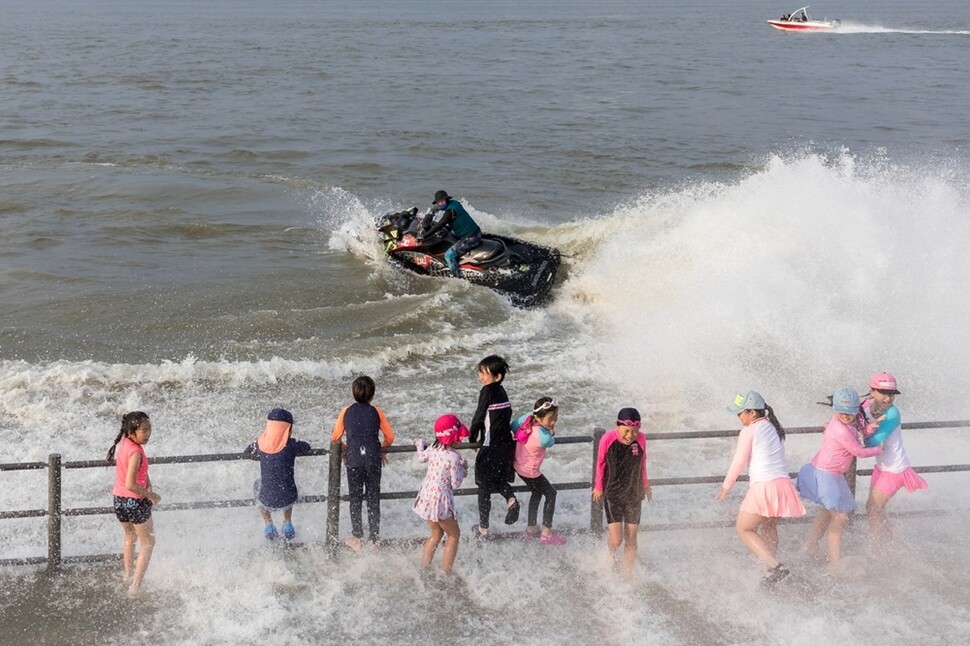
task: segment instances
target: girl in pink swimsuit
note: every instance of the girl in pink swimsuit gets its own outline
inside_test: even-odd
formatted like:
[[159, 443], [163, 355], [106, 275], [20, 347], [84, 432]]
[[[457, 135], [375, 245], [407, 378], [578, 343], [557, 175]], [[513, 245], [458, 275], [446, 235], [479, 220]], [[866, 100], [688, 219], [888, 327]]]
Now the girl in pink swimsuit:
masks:
[[736, 532], [746, 546], [767, 568], [762, 580], [762, 585], [771, 585], [785, 577], [790, 571], [776, 557], [778, 546], [777, 522], [779, 518], [803, 516], [806, 512], [791, 481], [785, 460], [784, 431], [771, 408], [760, 394], [753, 390], [736, 396], [728, 411], [736, 414], [743, 426], [730, 468], [717, 495], [717, 499], [723, 501], [745, 467], [748, 467], [750, 486], [741, 504], [736, 521]]

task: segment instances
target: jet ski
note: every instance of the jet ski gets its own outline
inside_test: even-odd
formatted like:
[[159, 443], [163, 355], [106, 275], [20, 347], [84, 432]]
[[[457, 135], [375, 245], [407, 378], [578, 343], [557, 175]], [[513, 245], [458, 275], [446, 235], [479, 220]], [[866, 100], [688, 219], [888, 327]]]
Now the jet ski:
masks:
[[[483, 233], [482, 242], [458, 260], [461, 278], [475, 284], [488, 287], [507, 296], [515, 307], [529, 308], [537, 306], [547, 297], [560, 263], [560, 254], [558, 250], [506, 236]], [[416, 206], [403, 211], [388, 213], [377, 218], [376, 227], [389, 261], [413, 273], [450, 279], [451, 275], [443, 255], [456, 241], [445, 227], [429, 238], [422, 240], [422, 233], [431, 227], [434, 211], [419, 216]]]

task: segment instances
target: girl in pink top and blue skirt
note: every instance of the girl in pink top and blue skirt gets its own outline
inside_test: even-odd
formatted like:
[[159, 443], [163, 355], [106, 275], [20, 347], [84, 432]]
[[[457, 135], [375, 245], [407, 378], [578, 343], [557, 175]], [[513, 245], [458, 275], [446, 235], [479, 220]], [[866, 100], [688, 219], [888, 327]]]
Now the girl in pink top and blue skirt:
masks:
[[830, 566], [837, 575], [845, 573], [841, 558], [841, 542], [848, 515], [857, 506], [843, 474], [852, 466], [854, 458], [872, 457], [883, 452], [880, 447], [864, 448], [857, 438], [860, 401], [858, 393], [850, 388], [841, 388], [833, 397], [834, 414], [824, 429], [822, 446], [812, 460], [799, 471], [796, 484], [799, 495], [824, 507], [814, 523], [805, 547], [806, 552], [812, 556], [818, 555], [818, 541], [826, 534]]
[[743, 425], [732, 463], [717, 496], [717, 500], [724, 500], [744, 468], [748, 467], [750, 486], [741, 504], [736, 521], [737, 534], [748, 548], [768, 568], [762, 579], [762, 585], [772, 585], [786, 576], [790, 571], [776, 557], [778, 546], [777, 522], [779, 518], [804, 516], [805, 510], [791, 481], [787, 468], [783, 441], [785, 434], [772, 409], [760, 394], [753, 390], [736, 396], [728, 411], [736, 414]]

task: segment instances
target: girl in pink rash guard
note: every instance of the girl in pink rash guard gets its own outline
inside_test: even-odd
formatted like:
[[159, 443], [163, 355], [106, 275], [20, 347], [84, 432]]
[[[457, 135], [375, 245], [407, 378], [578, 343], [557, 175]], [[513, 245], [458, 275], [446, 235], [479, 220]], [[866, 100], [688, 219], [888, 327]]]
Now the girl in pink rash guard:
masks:
[[[902, 441], [901, 424], [898, 424], [880, 445], [884, 451], [877, 456], [870, 483], [870, 489], [866, 507], [874, 547], [878, 549], [892, 538], [892, 531], [885, 512], [885, 505], [903, 486], [910, 492], [928, 488], [927, 482], [910, 466]], [[888, 373], [876, 373], [870, 380], [869, 398], [862, 404], [862, 414], [867, 425], [865, 435], [870, 436], [876, 431], [890, 406], [894, 404], [895, 396], [899, 394], [895, 377]]]
[[805, 510], [791, 481], [786, 464], [784, 446], [784, 430], [762, 396], [753, 390], [736, 396], [728, 411], [736, 414], [743, 425], [731, 465], [716, 499], [723, 501], [745, 467], [748, 467], [750, 486], [741, 504], [736, 521], [736, 530], [743, 543], [768, 568], [762, 579], [762, 585], [771, 585], [785, 577], [790, 572], [776, 557], [778, 546], [777, 522], [779, 518], [804, 516]]
[[812, 460], [799, 471], [795, 487], [801, 496], [819, 504], [823, 507], [814, 523], [805, 546], [805, 551], [812, 556], [818, 555], [818, 541], [826, 534], [830, 567], [838, 575], [846, 574], [841, 559], [841, 543], [843, 531], [848, 520], [848, 513], [855, 509], [855, 500], [844, 477], [845, 472], [852, 466], [854, 457], [871, 457], [882, 453], [881, 447], [864, 448], [857, 437], [860, 402], [858, 393], [850, 388], [841, 388], [833, 397], [834, 414], [824, 429], [822, 446]]
[[618, 415], [615, 429], [603, 435], [599, 445], [592, 497], [597, 501], [603, 498], [607, 522], [608, 536], [607, 545], [610, 553], [613, 557], [620, 545], [624, 544], [624, 576], [631, 577], [638, 550], [638, 533], [643, 499], [652, 501], [652, 492], [647, 474], [646, 437], [640, 430], [641, 422], [640, 413], [634, 408], [622, 408]]

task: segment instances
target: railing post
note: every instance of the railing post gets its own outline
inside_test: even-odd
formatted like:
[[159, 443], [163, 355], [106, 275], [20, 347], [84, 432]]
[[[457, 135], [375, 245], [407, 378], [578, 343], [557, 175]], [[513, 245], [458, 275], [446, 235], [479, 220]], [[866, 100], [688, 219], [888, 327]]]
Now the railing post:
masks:
[[328, 489], [327, 498], [327, 513], [326, 542], [328, 550], [331, 556], [335, 555], [339, 537], [339, 529], [342, 452], [343, 448], [342, 442], [338, 441], [331, 443], [329, 458]]
[[[598, 501], [593, 499], [591, 494], [590, 521], [590, 530], [595, 534], [601, 534], [603, 529], [603, 503], [602, 498]], [[592, 454], [592, 465], [591, 492], [595, 485], [599, 446], [601, 439], [605, 433], [604, 428], [596, 427], [593, 431]]]
[[856, 493], [857, 466], [857, 459], [853, 456], [851, 465], [844, 475], [854, 499]]
[[61, 455], [52, 452], [49, 456], [48, 465], [48, 554], [47, 563], [48, 571], [55, 571], [61, 566], [61, 497], [62, 475]]

